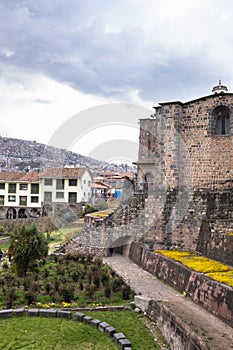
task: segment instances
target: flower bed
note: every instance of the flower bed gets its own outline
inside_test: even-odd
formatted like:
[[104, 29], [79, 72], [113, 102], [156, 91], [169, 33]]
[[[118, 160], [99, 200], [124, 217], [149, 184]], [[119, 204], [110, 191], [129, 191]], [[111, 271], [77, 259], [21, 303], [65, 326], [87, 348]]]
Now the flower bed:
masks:
[[233, 287], [233, 268], [205, 257], [199, 256], [191, 252], [172, 251], [160, 250], [156, 250], [155, 252], [174, 260], [179, 262], [186, 266], [190, 269], [197, 272], [202, 273], [214, 280], [218, 282], [226, 284]]

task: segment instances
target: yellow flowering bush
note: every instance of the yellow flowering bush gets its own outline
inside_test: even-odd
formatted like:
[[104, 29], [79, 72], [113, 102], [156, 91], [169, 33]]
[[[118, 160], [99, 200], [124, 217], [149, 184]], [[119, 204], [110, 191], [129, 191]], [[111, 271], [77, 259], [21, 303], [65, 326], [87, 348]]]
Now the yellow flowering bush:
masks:
[[88, 214], [88, 216], [94, 217], [98, 217], [103, 218], [107, 217], [115, 211], [112, 209], [107, 209], [107, 210], [95, 212]]
[[218, 272], [205, 274], [209, 277], [221, 283], [226, 284], [232, 287], [233, 287], [233, 268], [232, 270], [225, 272]]
[[227, 236], [233, 236], [233, 232], [229, 232], [228, 231]]
[[66, 308], [70, 307], [70, 303], [64, 302], [62, 302], [62, 306], [65, 308]]
[[217, 281], [228, 285], [233, 287], [233, 269], [228, 266], [205, 257], [195, 255], [194, 253], [188, 252], [174, 251], [160, 250], [156, 250], [155, 252], [174, 260], [179, 262], [186, 266], [190, 269], [197, 272], [207, 274], [205, 275]]
[[171, 259], [178, 261], [180, 261], [181, 258], [190, 256], [194, 256], [194, 253], [181, 251], [177, 251], [161, 250], [155, 250], [156, 253], [160, 253], [160, 254], [165, 256]]
[[52, 308], [58, 306], [54, 303], [45, 303], [37, 302], [36, 305], [36, 307], [46, 309]]

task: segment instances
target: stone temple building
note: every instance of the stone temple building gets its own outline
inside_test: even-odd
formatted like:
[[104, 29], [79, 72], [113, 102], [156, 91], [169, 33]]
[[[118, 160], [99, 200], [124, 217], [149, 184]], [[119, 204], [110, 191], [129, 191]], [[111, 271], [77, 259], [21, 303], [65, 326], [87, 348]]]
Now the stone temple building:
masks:
[[233, 93], [229, 93], [227, 88], [220, 83], [212, 89], [212, 94], [184, 103], [177, 101], [160, 103], [155, 109], [154, 115], [140, 120], [140, 134], [137, 180], [137, 184], [133, 183], [132, 195], [110, 215], [104, 219], [85, 218], [85, 229], [65, 249], [73, 252], [83, 250], [94, 254], [105, 255], [115, 253], [128, 254], [132, 242], [151, 250], [158, 249], [195, 251], [208, 257], [233, 265], [233, 179], [232, 174], [233, 136]]
[[201, 252], [212, 257], [217, 257], [232, 264], [233, 237], [233, 194], [232, 188], [233, 174], [232, 164], [233, 148], [233, 94], [219, 81], [218, 85], [213, 88], [211, 94], [184, 103], [177, 101], [159, 103], [151, 117], [140, 120], [140, 140], [138, 166], [138, 180], [141, 189], [148, 191], [147, 208], [149, 220], [148, 230], [142, 238], [143, 243], [148, 243], [151, 247], [165, 249], [188, 249]]
[[231, 160], [233, 153], [233, 93], [229, 93], [227, 87], [222, 85], [220, 80], [219, 84], [212, 89], [212, 94], [190, 101], [184, 103], [177, 101], [159, 103], [159, 107], [154, 107], [155, 113], [152, 117], [140, 120], [140, 144], [138, 166], [139, 183], [147, 182], [149, 186], [163, 186], [167, 188], [175, 188], [179, 186], [188, 186], [192, 188], [209, 188], [223, 183], [232, 179], [232, 164]]

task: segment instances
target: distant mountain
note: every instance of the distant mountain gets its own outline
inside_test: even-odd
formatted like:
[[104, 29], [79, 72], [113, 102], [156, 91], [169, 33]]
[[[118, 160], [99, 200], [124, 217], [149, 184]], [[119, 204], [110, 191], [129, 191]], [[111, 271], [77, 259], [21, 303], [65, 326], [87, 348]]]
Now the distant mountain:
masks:
[[33, 141], [28, 141], [14, 138], [0, 137], [0, 169], [10, 171], [42, 171], [45, 167], [84, 166], [89, 167], [90, 171], [94, 174], [104, 170], [115, 171], [125, 171], [125, 165], [117, 165], [99, 161], [64, 149], [60, 149]]

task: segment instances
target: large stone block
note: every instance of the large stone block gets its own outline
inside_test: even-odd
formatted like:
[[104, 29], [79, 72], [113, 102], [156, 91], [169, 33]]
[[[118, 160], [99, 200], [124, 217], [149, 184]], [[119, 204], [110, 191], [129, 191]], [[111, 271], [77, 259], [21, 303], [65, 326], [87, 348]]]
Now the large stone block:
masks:
[[126, 339], [125, 335], [122, 333], [115, 333], [113, 336], [115, 342], [118, 344], [118, 341], [121, 339]]
[[118, 347], [122, 350], [123, 350], [128, 347], [131, 347], [131, 343], [128, 339], [122, 338], [124, 339], [119, 339], [117, 342]]
[[95, 328], [99, 328], [98, 327], [101, 322], [101, 321], [97, 319], [93, 319], [95, 320], [92, 320], [90, 324]]
[[13, 314], [17, 316], [24, 316], [25, 314], [25, 309], [24, 308], [21, 308], [13, 310]]
[[83, 317], [84, 319], [85, 315], [84, 313], [76, 312], [74, 315], [74, 320], [76, 320], [82, 322], [83, 322]]
[[105, 332], [109, 337], [113, 337], [113, 336], [116, 332], [115, 328], [111, 326], [109, 326], [105, 328]]
[[105, 332], [105, 329], [110, 326], [109, 324], [105, 322], [101, 322], [98, 327], [101, 332]]
[[12, 316], [13, 314], [13, 310], [11, 309], [7, 309], [3, 310], [0, 310], [0, 318], [7, 318]]
[[39, 316], [39, 309], [29, 309], [27, 312], [28, 316], [34, 316], [32, 317], [36, 316]]
[[57, 310], [55, 309], [40, 309], [39, 312], [39, 316], [46, 317], [57, 317]]
[[57, 313], [57, 317], [60, 318], [71, 319], [71, 315], [72, 315], [71, 311], [66, 310], [68, 311], [62, 310], [58, 310]]
[[143, 297], [138, 295], [135, 295], [134, 298], [134, 302], [137, 308], [138, 307], [141, 311], [145, 312], [147, 311], [149, 300], [150, 302], [150, 298]]
[[92, 320], [92, 317], [88, 316], [84, 316], [83, 321], [85, 324], [90, 324]]

